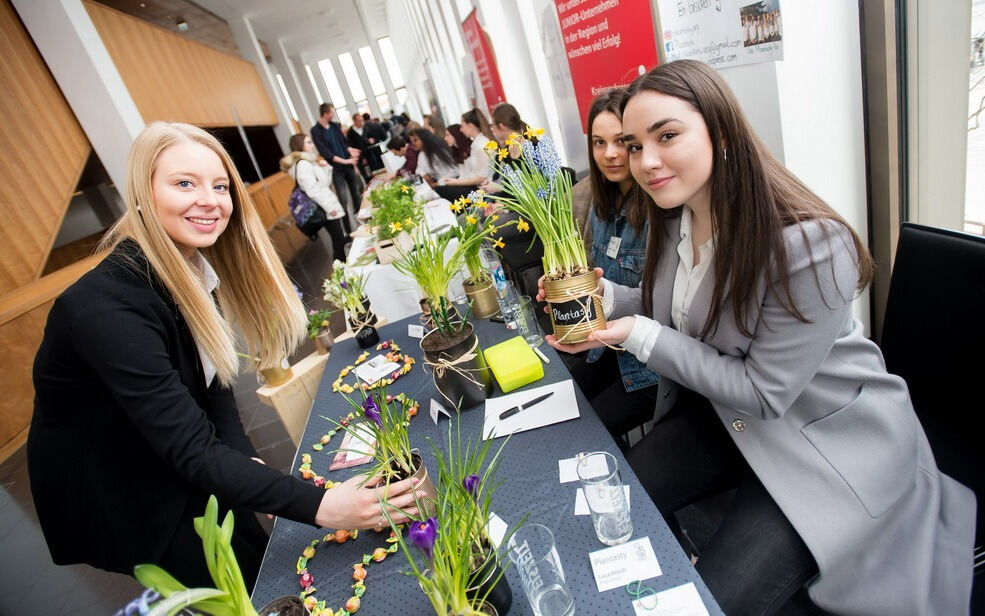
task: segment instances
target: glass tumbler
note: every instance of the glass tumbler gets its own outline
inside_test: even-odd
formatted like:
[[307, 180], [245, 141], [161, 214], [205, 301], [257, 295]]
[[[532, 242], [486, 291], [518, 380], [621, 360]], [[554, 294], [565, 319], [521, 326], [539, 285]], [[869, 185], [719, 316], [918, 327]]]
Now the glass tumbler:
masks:
[[562, 565], [555, 546], [554, 536], [549, 528], [540, 524], [530, 523], [523, 526], [510, 538], [508, 553], [518, 572], [525, 593], [536, 616], [572, 616], [575, 612], [573, 597], [565, 580]]
[[603, 543], [610, 546], [624, 543], [632, 536], [633, 528], [630, 516], [629, 504], [625, 494], [618, 470], [618, 464], [614, 456], [606, 452], [580, 453], [576, 469], [586, 498], [598, 539]]
[[544, 340], [536, 314], [536, 310], [535, 305], [528, 295], [522, 295], [517, 298], [513, 311], [520, 333], [528, 344], [532, 347], [540, 346]]

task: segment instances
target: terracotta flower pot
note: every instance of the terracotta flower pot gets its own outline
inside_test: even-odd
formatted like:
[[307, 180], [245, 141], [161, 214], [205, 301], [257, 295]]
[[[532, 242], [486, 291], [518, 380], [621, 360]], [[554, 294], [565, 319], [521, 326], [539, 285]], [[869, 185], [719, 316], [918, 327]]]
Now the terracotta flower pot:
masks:
[[486, 318], [498, 313], [499, 307], [496, 288], [491, 279], [484, 283], [474, 284], [467, 281], [463, 283], [463, 285], [466, 295], [472, 303], [471, 309], [474, 316], [478, 318]]
[[554, 333], [560, 342], [571, 344], [585, 341], [592, 331], [606, 329], [606, 324], [598, 291], [598, 283], [594, 272], [590, 271], [584, 274], [558, 280], [544, 279], [544, 285], [546, 300], [551, 309], [551, 317]]
[[[484, 401], [492, 392], [492, 377], [474, 332], [474, 326], [469, 322], [462, 334], [450, 339], [436, 329], [425, 335], [420, 344], [426, 362], [431, 368], [435, 386], [445, 399], [460, 410], [467, 410], [475, 407]], [[462, 358], [468, 354], [474, 355], [469, 359]]]

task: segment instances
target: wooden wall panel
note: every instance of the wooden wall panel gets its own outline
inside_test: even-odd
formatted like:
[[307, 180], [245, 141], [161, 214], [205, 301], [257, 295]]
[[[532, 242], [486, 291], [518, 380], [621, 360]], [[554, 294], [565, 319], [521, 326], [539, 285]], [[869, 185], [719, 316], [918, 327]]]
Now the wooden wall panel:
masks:
[[147, 123], [158, 120], [186, 122], [205, 127], [226, 127], [236, 125], [230, 106], [235, 108], [243, 125], [277, 125], [277, 117], [254, 65], [242, 59], [216, 50], [103, 5], [86, 0], [84, 4], [105, 45], [143, 118]]
[[282, 262], [286, 264], [292, 262], [300, 250], [309, 243], [308, 238], [298, 231], [288, 210], [288, 201], [294, 186], [294, 179], [286, 173], [279, 172], [266, 178], [261, 182], [252, 183], [247, 189], [251, 197], [259, 215]]
[[5, 163], [0, 166], [0, 287], [0, 296], [36, 279], [41, 273], [91, 148], [78, 122], [9, 1], [0, 0], [0, 93], [0, 149]]

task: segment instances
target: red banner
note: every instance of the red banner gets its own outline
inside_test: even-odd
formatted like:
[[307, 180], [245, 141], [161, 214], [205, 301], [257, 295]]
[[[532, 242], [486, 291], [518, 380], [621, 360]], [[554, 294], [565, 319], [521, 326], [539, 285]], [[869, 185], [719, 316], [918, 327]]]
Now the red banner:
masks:
[[643, 71], [653, 68], [658, 62], [650, 0], [555, 0], [556, 7], [583, 128], [587, 132], [586, 121], [589, 105], [598, 93], [613, 87], [627, 85]]
[[487, 35], [479, 23], [474, 9], [461, 25], [463, 29], [467, 42], [475, 63], [478, 77], [482, 87], [484, 97], [491, 113], [492, 108], [497, 104], [506, 100], [496, 61]]

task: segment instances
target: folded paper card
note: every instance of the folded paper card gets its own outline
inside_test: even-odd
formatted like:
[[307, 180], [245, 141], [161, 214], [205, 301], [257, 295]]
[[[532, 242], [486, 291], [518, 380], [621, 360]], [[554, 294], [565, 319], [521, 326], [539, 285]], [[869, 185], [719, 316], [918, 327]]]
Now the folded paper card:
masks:
[[482, 352], [501, 389], [504, 393], [509, 392], [542, 378], [544, 374], [543, 365], [526, 341], [522, 337], [518, 336], [487, 348]]
[[599, 593], [623, 586], [637, 580], [646, 580], [663, 575], [648, 537], [644, 537], [630, 542], [589, 553], [590, 562]]
[[355, 374], [366, 383], [371, 385], [381, 379], [389, 375], [396, 370], [400, 369], [400, 364], [387, 361], [384, 355], [380, 354], [372, 358], [355, 368]]
[[[572, 380], [567, 380], [486, 400], [483, 431], [483, 439], [496, 438], [519, 432], [578, 418], [580, 416]], [[504, 412], [515, 407], [524, 405], [547, 393], [554, 394], [538, 403], [510, 415], [504, 419], [500, 417]]]
[[369, 431], [361, 427], [356, 429], [360, 436], [354, 439], [352, 433], [346, 432], [339, 450], [328, 470], [336, 470], [360, 465], [371, 461], [375, 450], [375, 440]]

